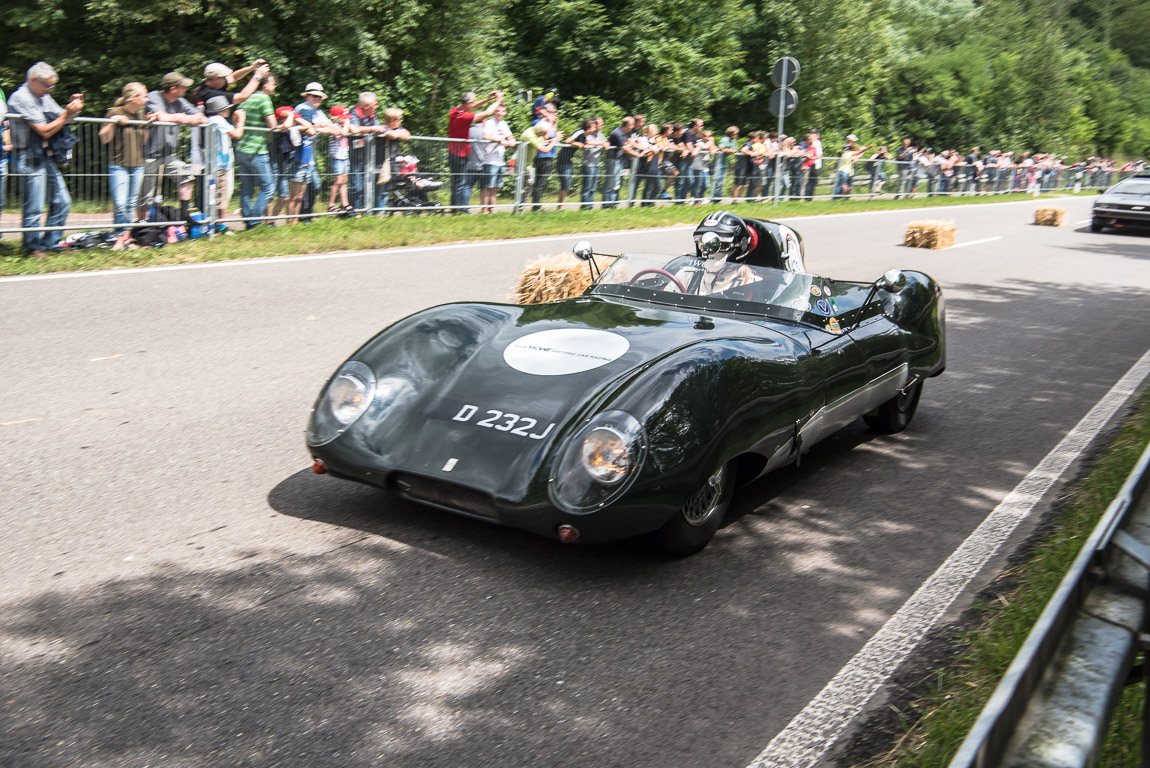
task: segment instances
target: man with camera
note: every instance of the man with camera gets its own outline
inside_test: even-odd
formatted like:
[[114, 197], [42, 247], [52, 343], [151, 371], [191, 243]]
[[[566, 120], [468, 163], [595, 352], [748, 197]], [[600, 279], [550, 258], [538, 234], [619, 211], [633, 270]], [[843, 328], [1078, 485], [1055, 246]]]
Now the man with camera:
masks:
[[[71, 199], [59, 166], [67, 164], [75, 139], [67, 125], [84, 107], [83, 93], [73, 93], [66, 107], [61, 108], [49, 93], [58, 84], [58, 76], [53, 67], [41, 60], [28, 69], [25, 83], [14, 92], [8, 103], [8, 110], [21, 116], [11, 121], [12, 142], [15, 154], [14, 172], [22, 178], [23, 212], [22, 227], [30, 229], [39, 224], [46, 201], [49, 205], [46, 227], [61, 227], [67, 222]], [[26, 254], [41, 258], [56, 249], [62, 233], [60, 228], [23, 232], [23, 248]]]

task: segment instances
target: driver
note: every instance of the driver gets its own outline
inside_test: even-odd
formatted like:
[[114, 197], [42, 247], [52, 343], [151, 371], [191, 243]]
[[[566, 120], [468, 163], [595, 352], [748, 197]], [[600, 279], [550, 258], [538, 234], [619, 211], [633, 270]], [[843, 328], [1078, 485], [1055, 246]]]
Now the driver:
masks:
[[703, 262], [702, 274], [695, 292], [703, 296], [718, 293], [733, 287], [742, 286], [761, 279], [745, 261], [757, 238], [757, 234], [737, 215], [728, 211], [720, 211], [706, 217], [695, 230], [693, 235], [696, 245], [696, 254]]

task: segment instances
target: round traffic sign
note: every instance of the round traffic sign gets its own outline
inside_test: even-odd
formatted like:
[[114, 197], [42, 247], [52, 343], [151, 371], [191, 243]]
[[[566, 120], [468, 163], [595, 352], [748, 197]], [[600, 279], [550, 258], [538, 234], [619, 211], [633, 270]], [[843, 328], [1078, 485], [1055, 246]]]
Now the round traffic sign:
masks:
[[801, 71], [801, 66], [798, 60], [790, 56], [784, 56], [776, 61], [773, 66], [771, 77], [773, 83], [778, 87], [789, 87], [793, 85], [797, 79]]
[[768, 105], [771, 113], [777, 117], [786, 117], [792, 114], [796, 110], [798, 98], [797, 93], [792, 89], [787, 87], [777, 89], [770, 95]]

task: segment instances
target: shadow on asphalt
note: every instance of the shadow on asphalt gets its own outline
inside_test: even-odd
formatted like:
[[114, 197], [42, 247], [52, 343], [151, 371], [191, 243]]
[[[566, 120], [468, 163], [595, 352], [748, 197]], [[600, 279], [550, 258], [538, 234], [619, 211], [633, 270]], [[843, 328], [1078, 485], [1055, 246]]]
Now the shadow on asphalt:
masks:
[[[248, 559], [208, 571], [174, 565], [148, 576], [104, 582], [79, 593], [53, 592], [10, 605], [0, 619], [0, 670], [7, 688], [0, 709], [0, 754], [17, 766], [243, 765], [248, 766], [745, 766], [1002, 498], [1142, 352], [1150, 312], [1143, 290], [1019, 283], [1001, 287], [951, 286], [949, 371], [927, 383], [918, 415], [906, 433], [877, 437], [856, 423], [813, 449], [801, 462], [741, 489], [727, 524], [706, 551], [685, 560], [667, 560], [638, 542], [572, 547], [395, 499], [375, 489], [299, 471], [270, 489], [267, 502], [279, 513], [361, 533], [322, 556], [270, 553], [252, 540]], [[1123, 320], [1112, 336], [1098, 337], [1081, 326], [1103, 301]], [[1108, 366], [1087, 362], [1075, 351], [1090, 343], [1115, 349]]]

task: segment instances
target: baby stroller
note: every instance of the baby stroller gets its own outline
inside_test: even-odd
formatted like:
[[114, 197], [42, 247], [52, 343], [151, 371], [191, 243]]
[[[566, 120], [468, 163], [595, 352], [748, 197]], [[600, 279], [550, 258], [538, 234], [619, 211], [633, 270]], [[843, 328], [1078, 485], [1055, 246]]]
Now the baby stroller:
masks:
[[430, 199], [429, 194], [433, 193], [441, 187], [443, 182], [433, 180], [430, 176], [418, 173], [418, 158], [413, 155], [404, 155], [396, 158], [399, 168], [398, 174], [393, 175], [391, 181], [392, 187], [389, 197], [389, 206], [399, 208], [437, 208], [442, 205], [438, 202]]

